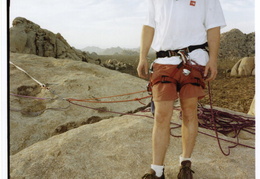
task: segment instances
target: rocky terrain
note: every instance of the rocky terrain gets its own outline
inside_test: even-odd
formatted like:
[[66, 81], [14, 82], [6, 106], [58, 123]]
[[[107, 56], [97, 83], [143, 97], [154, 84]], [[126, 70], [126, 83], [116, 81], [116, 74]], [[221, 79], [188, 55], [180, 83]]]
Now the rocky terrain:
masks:
[[222, 58], [241, 58], [250, 56], [254, 56], [255, 52], [255, 33], [253, 32], [249, 34], [245, 34], [243, 33], [238, 29], [233, 29], [229, 31], [221, 34], [220, 48], [219, 53], [219, 57]]
[[[147, 96], [145, 89], [147, 81], [136, 77], [135, 70], [138, 58], [132, 56], [126, 60], [114, 59], [101, 59], [99, 55], [94, 58], [85, 53], [71, 47], [62, 36], [40, 28], [32, 22], [23, 18], [18, 18], [13, 21], [14, 26], [10, 30], [10, 73], [10, 117], [9, 121], [10, 131], [10, 179], [17, 179], [24, 178], [28, 179], [55, 178], [88, 178], [103, 179], [140, 178], [147, 170], [151, 162], [151, 136], [153, 121], [151, 113], [147, 111], [150, 98], [140, 99]], [[247, 179], [255, 178], [255, 150], [241, 145], [231, 149], [231, 154], [227, 157], [222, 154], [216, 140], [202, 133], [215, 136], [215, 132], [204, 128], [199, 128], [199, 134], [193, 156], [193, 169], [195, 173], [195, 179], [217, 179], [228, 178]], [[255, 93], [253, 72], [254, 68], [254, 58], [249, 60], [251, 65], [245, 65], [242, 61], [242, 57], [249, 56], [254, 56], [252, 51], [246, 50], [247, 55], [235, 56], [220, 61], [218, 78], [211, 85], [214, 106], [225, 107], [218, 109], [233, 114], [246, 116]], [[176, 177], [179, 167], [178, 158], [181, 152], [181, 138], [172, 137], [165, 163], [166, 167], [166, 178]], [[241, 144], [253, 147], [255, 143], [255, 135], [242, 131], [238, 136]], [[177, 124], [181, 123], [179, 110], [175, 110], [172, 122]], [[219, 134], [220, 138], [235, 142], [237, 141], [228, 134]], [[233, 143], [221, 141], [224, 152], [228, 152], [228, 147]], [[179, 135], [182, 131], [178, 128], [171, 131], [174, 135]], [[207, 96], [201, 103], [209, 104]], [[232, 70], [242, 74], [231, 75]], [[42, 39], [41, 43], [37, 43], [37, 39]], [[137, 91], [141, 92], [136, 94], [130, 94]], [[244, 72], [250, 72], [247, 76]], [[112, 104], [111, 101], [118, 101]]]

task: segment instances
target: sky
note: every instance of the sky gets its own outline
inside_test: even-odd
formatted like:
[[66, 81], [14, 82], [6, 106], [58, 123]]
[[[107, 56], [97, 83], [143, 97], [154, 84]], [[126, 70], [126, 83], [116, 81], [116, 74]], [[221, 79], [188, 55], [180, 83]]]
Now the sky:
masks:
[[[11, 0], [10, 15], [10, 26], [11, 26], [13, 19], [19, 16], [27, 19], [41, 26], [42, 28], [47, 29], [55, 33], [60, 33], [68, 42], [72, 46], [76, 48], [81, 49], [87, 46], [97, 46], [103, 48], [116, 47], [118, 46], [126, 48], [136, 48], [140, 46], [140, 40], [142, 25], [145, 20], [146, 14], [147, 13], [146, 0], [65, 0]], [[238, 28], [245, 33], [249, 33], [255, 31], [254, 26], [255, 21], [254, 16], [254, 0], [220, 0], [226, 20], [227, 27], [223, 28], [222, 32], [228, 31], [234, 28]]]

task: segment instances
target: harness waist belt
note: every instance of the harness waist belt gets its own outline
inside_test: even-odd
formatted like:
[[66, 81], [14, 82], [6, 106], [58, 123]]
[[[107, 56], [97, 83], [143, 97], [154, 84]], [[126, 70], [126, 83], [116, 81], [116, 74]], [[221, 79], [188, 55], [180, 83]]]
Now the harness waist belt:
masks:
[[169, 57], [176, 56], [180, 55], [178, 53], [178, 51], [184, 51], [185, 53], [189, 53], [197, 49], [203, 49], [207, 50], [206, 47], [208, 47], [208, 43], [206, 41], [206, 43], [199, 45], [190, 46], [182, 49], [172, 50], [162, 51], [156, 52], [156, 58], [160, 58]]

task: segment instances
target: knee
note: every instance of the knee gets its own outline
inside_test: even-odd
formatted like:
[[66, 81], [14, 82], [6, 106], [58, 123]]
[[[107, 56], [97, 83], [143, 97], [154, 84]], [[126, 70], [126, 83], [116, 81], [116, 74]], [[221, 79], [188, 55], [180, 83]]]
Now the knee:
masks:
[[163, 101], [161, 102], [155, 102], [155, 114], [154, 118], [155, 120], [154, 122], [155, 126], [165, 128], [170, 126], [170, 121], [172, 116], [173, 110], [173, 101]]
[[197, 109], [186, 107], [187, 108], [182, 108], [182, 113], [183, 117], [187, 118], [194, 117], [195, 114], [197, 114]]
[[197, 108], [189, 107], [185, 107], [187, 108], [183, 108], [182, 111], [182, 116], [183, 122], [187, 123], [192, 122], [192, 121], [197, 122]]
[[172, 113], [171, 112], [165, 113], [167, 112], [156, 111], [155, 114], [155, 119], [154, 117], [155, 121], [155, 124], [158, 126], [164, 127], [168, 127], [170, 124]]

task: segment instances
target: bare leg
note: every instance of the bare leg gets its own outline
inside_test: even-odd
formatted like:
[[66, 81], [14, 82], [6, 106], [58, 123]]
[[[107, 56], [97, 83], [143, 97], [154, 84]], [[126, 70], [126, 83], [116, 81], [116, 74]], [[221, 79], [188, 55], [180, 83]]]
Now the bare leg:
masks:
[[182, 115], [182, 151], [183, 149], [182, 157], [186, 158], [190, 158], [194, 147], [195, 145], [196, 139], [198, 132], [198, 126], [197, 109], [197, 105], [198, 99], [196, 98], [190, 98], [188, 99], [181, 99]]
[[152, 137], [153, 144], [152, 142], [153, 148], [153, 164], [156, 165], [163, 165], [166, 152], [169, 144], [170, 136], [170, 122], [172, 117], [173, 111], [173, 101], [162, 101], [160, 102], [154, 102], [155, 104], [155, 118]]

